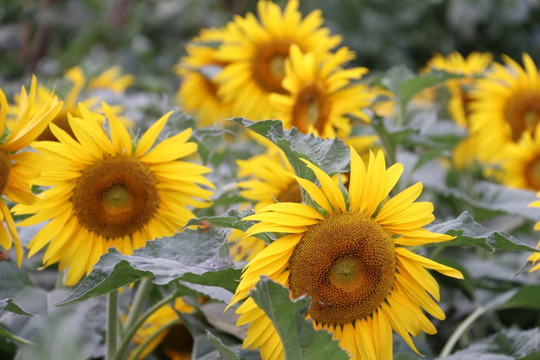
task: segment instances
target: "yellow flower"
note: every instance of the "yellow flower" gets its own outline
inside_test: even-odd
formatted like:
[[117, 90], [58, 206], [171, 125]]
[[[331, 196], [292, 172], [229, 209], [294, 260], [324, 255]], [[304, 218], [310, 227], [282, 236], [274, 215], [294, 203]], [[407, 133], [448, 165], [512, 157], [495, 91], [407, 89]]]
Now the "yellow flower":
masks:
[[237, 229], [233, 229], [229, 237], [228, 236], [229, 248], [229, 252], [234, 261], [248, 261], [252, 259], [260, 252], [266, 247], [266, 243], [262, 240], [252, 236], [245, 236], [245, 233], [242, 231]]
[[[529, 256], [528, 261], [532, 262], [533, 264], [533, 268], [529, 271], [531, 272], [535, 271], [540, 270], [540, 263], [536, 263], [540, 260], [540, 253], [536, 252], [538, 253], [534, 253]], [[540, 200], [537, 200], [529, 205], [529, 206], [539, 208], [540, 206]], [[540, 230], [540, 221], [535, 224], [534, 230]], [[536, 197], [540, 197], [540, 192], [538, 192]], [[540, 248], [540, 241], [536, 247]]]
[[349, 192], [344, 194], [332, 179], [315, 165], [305, 161], [317, 177], [320, 187], [313, 182], [291, 175], [308, 194], [316, 205], [286, 202], [269, 205], [245, 220], [261, 221], [247, 230], [247, 236], [265, 232], [284, 234], [258, 254], [245, 268], [231, 305], [245, 299], [236, 312], [240, 314], [237, 326], [250, 323], [243, 346], [260, 347], [262, 359], [283, 359], [283, 349], [278, 335], [270, 320], [249, 296], [249, 292], [259, 280], [261, 275], [265, 275], [289, 288], [293, 299], [305, 294], [311, 297], [311, 305], [305, 317], [312, 319], [315, 329], [327, 329], [353, 359], [392, 359], [392, 328], [418, 353], [409, 335], [416, 336], [422, 331], [432, 335], [437, 331], [422, 309], [441, 321], [446, 316], [436, 303], [439, 299], [439, 285], [426, 269], [432, 269], [450, 277], [463, 278], [460, 272], [411, 252], [405, 247], [450, 240], [451, 236], [431, 232], [423, 228], [433, 220], [433, 205], [428, 202], [414, 202], [421, 193], [422, 183], [417, 183], [387, 201], [388, 195], [398, 180], [403, 170], [402, 164], [397, 164], [387, 169], [382, 152], [371, 156], [367, 168], [352, 147]]
[[[137, 331], [133, 338], [133, 342], [138, 345], [130, 354], [129, 359], [134, 360], [144, 359], [160, 345], [165, 341], [167, 336], [171, 335], [175, 336], [174, 346], [175, 350], [182, 349], [181, 354], [171, 349], [162, 349], [166, 352], [172, 352], [176, 353], [168, 358], [186, 360], [190, 359], [193, 345], [193, 340], [189, 333], [182, 324], [178, 316], [177, 312], [188, 314], [195, 312], [195, 307], [186, 304], [181, 298], [177, 298], [174, 303], [174, 308], [169, 305], [165, 305], [152, 314]], [[148, 344], [136, 359], [135, 356], [142, 346], [151, 336], [155, 336], [161, 328], [161, 332], [152, 340]], [[171, 325], [172, 322], [176, 325], [168, 328], [162, 328], [167, 325]]]
[[218, 93], [219, 85], [215, 80], [215, 76], [227, 63], [216, 59], [217, 45], [227, 40], [232, 30], [230, 25], [222, 29], [211, 28], [201, 30], [199, 36], [191, 41], [186, 47], [187, 56], [182, 58], [176, 68], [177, 75], [182, 79], [177, 95], [177, 99], [183, 111], [196, 117], [200, 126], [207, 126], [217, 124], [226, 124], [225, 119], [234, 116], [231, 103], [224, 100], [222, 96]]
[[102, 103], [110, 126], [110, 139], [86, 107], [80, 106], [82, 118], [69, 117], [69, 124], [75, 135], [75, 140], [59, 127], [51, 124], [51, 130], [59, 142], [35, 142], [33, 147], [43, 154], [39, 162], [43, 171], [34, 184], [51, 187], [41, 193], [38, 201], [31, 205], [17, 205], [14, 209], [15, 214], [36, 214], [19, 223], [22, 227], [50, 220], [36, 235], [28, 245], [30, 257], [49, 243], [43, 258], [44, 266], [59, 262], [60, 271], [68, 267], [66, 285], [73, 285], [86, 273], [90, 272], [93, 266], [109, 247], [115, 247], [120, 253], [130, 255], [134, 249], [145, 245], [146, 241], [165, 236], [172, 236], [194, 215], [187, 206], [204, 207], [209, 205], [209, 197], [212, 193], [197, 184], [214, 187], [202, 174], [208, 172], [208, 168], [180, 160], [196, 152], [197, 145], [188, 141], [191, 134], [190, 128], [161, 142], [152, 148], [170, 113], [165, 115], [151, 126], [135, 145], [125, 127], [121, 124], [107, 104]]
[[[103, 111], [97, 105], [99, 99], [92, 97], [81, 100], [80, 96], [84, 89], [89, 87], [83, 72], [79, 65], [65, 71], [64, 78], [73, 83], [73, 85], [65, 98], [61, 109], [53, 120], [53, 123], [69, 133], [74, 138], [73, 132], [69, 126], [68, 118], [68, 114], [78, 117], [81, 117], [77, 104], [82, 103], [87, 107], [96, 111]], [[119, 89], [126, 84], [128, 80], [123, 80], [119, 83], [115, 83], [112, 76], [117, 76], [113, 68], [101, 75], [97, 77], [97, 82], [92, 85], [94, 88], [107, 86], [110, 90]], [[34, 106], [31, 110], [31, 113], [37, 113], [47, 100], [50, 90], [46, 87], [42, 85], [38, 85], [37, 96]], [[48, 126], [36, 139], [39, 141], [53, 141], [56, 139]], [[123, 109], [121, 105], [117, 105], [112, 107], [114, 113], [126, 126], [131, 126], [132, 122], [126, 118], [119, 116]], [[92, 116], [102, 124], [104, 120], [104, 115], [93, 112]], [[21, 105], [20, 99], [15, 98], [15, 109]], [[8, 122], [8, 127], [11, 128], [13, 122]]]
[[89, 90], [102, 89], [106, 89], [115, 92], [119, 93], [123, 93], [127, 87], [131, 86], [134, 83], [135, 79], [134, 75], [128, 74], [122, 75], [122, 70], [120, 66], [113, 66], [96, 77], [89, 80], [87, 87]]
[[323, 21], [320, 10], [313, 11], [304, 18], [298, 10], [299, 0], [290, 0], [282, 12], [278, 5], [266, 0], [260, 0], [257, 5], [259, 20], [250, 12], [245, 17], [235, 16], [233, 23], [237, 28], [234, 38], [222, 44], [217, 55], [221, 60], [229, 63], [218, 75], [216, 79], [221, 83], [219, 91], [226, 101], [233, 103], [235, 114], [254, 120], [268, 119], [273, 116], [270, 102], [268, 95], [272, 93], [286, 94], [287, 90], [282, 85], [282, 81], [285, 76], [285, 60], [289, 55], [290, 45], [297, 44], [304, 53], [314, 53], [317, 59], [324, 56], [342, 40], [339, 36], [330, 36], [330, 32], [327, 28], [321, 27]]
[[478, 153], [480, 160], [485, 161], [499, 160], [508, 144], [518, 142], [524, 133], [532, 133], [540, 119], [540, 73], [529, 55], [523, 54], [524, 68], [508, 57], [503, 58], [507, 67], [494, 62], [493, 69], [484, 79], [479, 79], [471, 93], [474, 99], [471, 103], [471, 114], [470, 118], [472, 135], [479, 138], [479, 146]]
[[457, 52], [453, 52], [445, 57], [440, 54], [436, 54], [430, 59], [426, 65], [428, 69], [438, 70], [461, 75], [464, 77], [448, 80], [446, 83], [451, 95], [448, 105], [448, 110], [451, 116], [457, 124], [464, 127], [468, 127], [469, 123], [468, 117], [470, 112], [469, 105], [471, 100], [470, 89], [474, 82], [476, 77], [484, 75], [492, 63], [493, 56], [489, 53], [472, 52], [466, 58]]
[[256, 211], [268, 205], [273, 204], [277, 201], [284, 202], [301, 202], [302, 198], [300, 188], [295, 180], [288, 175], [293, 169], [285, 155], [278, 147], [272, 144], [266, 153], [254, 156], [246, 160], [237, 160], [238, 167], [238, 176], [242, 178], [250, 177], [249, 180], [239, 182], [238, 187], [242, 190], [241, 195], [245, 198], [255, 202], [254, 209]]
[[290, 48], [290, 56], [285, 63], [285, 77], [282, 84], [287, 93], [283, 95], [276, 93], [270, 95], [270, 100], [275, 110], [276, 117], [282, 120], [285, 128], [297, 127], [302, 133], [313, 133], [318, 136], [332, 138], [337, 136], [341, 138], [348, 136], [351, 132], [350, 115], [360, 119], [370, 123], [370, 118], [361, 110], [370, 104], [372, 97], [367, 91], [367, 87], [362, 84], [351, 85], [351, 81], [361, 78], [368, 70], [364, 68], [358, 67], [347, 69], [342, 68], [343, 64], [353, 59], [355, 54], [345, 47], [341, 48], [334, 54], [329, 55], [320, 61], [313, 53], [303, 54], [299, 47], [293, 43]]
[[[36, 98], [37, 82], [33, 76], [29, 94], [23, 86], [19, 97], [20, 105], [16, 114], [16, 118], [10, 132], [6, 133], [6, 119], [9, 108], [5, 93], [0, 88], [0, 191], [3, 196], [12, 201], [19, 203], [29, 204], [36, 200], [31, 190], [32, 180], [38, 176], [43, 165], [35, 153], [23, 150], [28, 147], [47, 126], [60, 110], [62, 103], [58, 101], [52, 92], [48, 94], [47, 99], [33, 112]], [[7, 250], [11, 248], [12, 242], [15, 246], [18, 267], [22, 264], [23, 253], [22, 248], [12, 216], [5, 202], [0, 200], [0, 220], [8, 227], [0, 226], [0, 246]]]
[[503, 155], [501, 177], [501, 181], [505, 184], [511, 187], [540, 191], [540, 123], [536, 128], [533, 134], [527, 132], [523, 134], [521, 138], [517, 144], [512, 143], [507, 146]]

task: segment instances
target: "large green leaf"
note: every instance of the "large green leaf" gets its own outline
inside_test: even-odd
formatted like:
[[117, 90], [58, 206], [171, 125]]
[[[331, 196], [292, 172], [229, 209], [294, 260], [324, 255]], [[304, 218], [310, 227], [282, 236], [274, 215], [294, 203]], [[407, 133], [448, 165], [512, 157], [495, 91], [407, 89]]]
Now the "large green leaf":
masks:
[[263, 310], [273, 323], [282, 343], [286, 360], [303, 360], [301, 359], [320, 360], [334, 359], [337, 360], [345, 360], [349, 358], [346, 352], [338, 346], [338, 342], [332, 339], [332, 335], [325, 330], [317, 331], [313, 328], [312, 320], [306, 320], [304, 315], [309, 307], [311, 299], [303, 299], [290, 300], [288, 289], [266, 277], [262, 277], [255, 287], [251, 292], [251, 296], [257, 305]]
[[336, 139], [324, 139], [316, 137], [312, 134], [304, 134], [300, 132], [295, 128], [288, 130], [283, 128], [281, 121], [277, 120], [267, 120], [254, 122], [243, 118], [235, 118], [234, 121], [263, 136], [275, 143], [278, 147], [282, 149], [297, 175], [301, 177], [313, 179], [314, 177], [313, 173], [307, 169], [306, 164], [299, 158], [304, 158], [315, 164], [324, 171], [329, 174], [346, 171], [350, 158], [348, 150], [343, 141]]
[[486, 339], [476, 343], [465, 349], [456, 352], [449, 356], [443, 357], [437, 359], [444, 360], [529, 360], [540, 359], [540, 328], [529, 329], [531, 330], [510, 329], [504, 330]]
[[112, 247], [107, 254], [103, 255], [92, 271], [80, 284], [69, 297], [60, 303], [61, 305], [77, 302], [103, 294], [130, 284], [145, 277], [153, 277], [153, 283], [163, 285], [182, 278], [186, 274], [201, 275], [210, 271], [217, 271], [231, 267], [231, 260], [222, 248], [226, 243], [230, 230], [213, 228], [203, 233], [188, 229], [174, 236], [148, 242], [145, 247], [135, 250], [131, 256], [122, 255]]
[[[499, 250], [522, 251], [526, 251], [535, 252], [539, 250], [521, 242], [505, 232], [499, 231], [490, 231], [475, 221], [468, 212], [464, 212], [456, 219], [434, 225], [428, 228], [430, 231], [454, 236], [457, 238], [442, 244], [452, 246], [478, 246], [491, 251]], [[440, 244], [428, 244], [427, 246], [436, 246]]]

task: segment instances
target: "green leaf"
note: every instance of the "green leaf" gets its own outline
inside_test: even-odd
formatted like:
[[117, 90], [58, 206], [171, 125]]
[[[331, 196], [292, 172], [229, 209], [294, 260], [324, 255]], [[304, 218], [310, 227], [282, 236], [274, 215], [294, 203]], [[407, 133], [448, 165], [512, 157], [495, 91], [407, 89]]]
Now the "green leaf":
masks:
[[23, 310], [10, 298], [6, 299], [0, 300], [0, 313], [5, 310], [16, 314], [32, 316], [33, 314], [28, 313]]
[[540, 286], [532, 285], [522, 287], [507, 301], [500, 305], [496, 307], [497, 310], [513, 308], [521, 308], [535, 310], [540, 310]]
[[440, 72], [436, 73], [431, 73], [417, 76], [412, 78], [406, 79], [400, 83], [399, 87], [401, 96], [401, 107], [404, 109], [412, 98], [423, 90], [434, 86], [442, 83], [450, 79], [459, 78], [463, 76], [454, 74], [451, 73]]
[[283, 150], [287, 158], [298, 176], [309, 179], [314, 179], [314, 174], [307, 168], [305, 163], [299, 159], [303, 158], [308, 160], [316, 165], [328, 174], [332, 174], [346, 171], [350, 158], [349, 152], [344, 142], [335, 138], [333, 140], [316, 137], [312, 134], [305, 134], [301, 133], [295, 128], [288, 130], [284, 130], [281, 121], [277, 120], [267, 120], [254, 122], [243, 118], [235, 118], [234, 121], [245, 126], [270, 140]]
[[[538, 199], [534, 191], [513, 188], [485, 181], [478, 181], [473, 184], [471, 190], [465, 193], [464, 189], [447, 187], [444, 183], [438, 183], [423, 181], [426, 188], [432, 189], [446, 196], [451, 196], [477, 208], [484, 209], [501, 213], [519, 216], [534, 221], [540, 220], [540, 208], [530, 207], [529, 205]], [[433, 172], [433, 168], [427, 170]], [[421, 177], [417, 180], [424, 180]]]
[[218, 349], [219, 355], [218, 360], [240, 360], [237, 353], [228, 347], [224, 345], [220, 339], [214, 336], [211, 332], [207, 330], [207, 338], [210, 343], [215, 347]]
[[224, 146], [224, 134], [227, 133], [227, 130], [220, 128], [214, 128], [210, 127], [208, 128], [198, 128], [194, 129], [192, 134], [192, 138], [198, 145], [198, 152], [204, 164], [208, 164], [216, 151], [220, 147]]
[[281, 340], [286, 360], [300, 360], [304, 359], [317, 360], [317, 359], [324, 360], [328, 359], [345, 360], [349, 358], [346, 352], [338, 346], [338, 342], [332, 339], [332, 335], [325, 330], [317, 331], [313, 328], [312, 319], [306, 320], [304, 315], [310, 304], [311, 299], [301, 298], [294, 300], [290, 300], [288, 289], [266, 277], [262, 277], [253, 290], [251, 291], [250, 295], [258, 306], [265, 312], [272, 322]]
[[465, 349], [456, 352], [449, 356], [443, 357], [437, 359], [444, 360], [530, 360], [537, 359], [540, 352], [540, 328], [535, 328], [528, 330], [513, 329], [503, 330], [496, 334], [476, 343]]
[[[208, 216], [191, 219], [188, 222], [185, 226], [198, 226], [198, 231], [205, 231], [205, 228], [214, 227], [220, 227], [240, 230], [244, 232], [254, 224], [257, 222], [253, 221], [242, 221], [243, 218], [253, 214], [253, 210], [249, 210], [239, 211], [234, 209], [230, 209], [225, 214], [216, 216]], [[275, 239], [271, 239], [264, 233], [252, 235], [262, 240], [267, 244], [270, 244]]]
[[233, 293], [235, 292], [239, 282], [242, 271], [242, 269], [229, 268], [221, 270], [206, 272], [200, 275], [195, 274], [191, 273], [186, 273], [182, 276], [182, 280], [195, 284], [205, 285], [210, 286], [218, 286], [227, 290]]
[[116, 249], [111, 248], [107, 254], [103, 255], [92, 271], [80, 284], [69, 297], [56, 305], [63, 305], [77, 302], [101, 295], [130, 284], [145, 277], [153, 276], [153, 284], [164, 285], [174, 280], [181, 280], [186, 273], [201, 275], [209, 271], [216, 271], [228, 268], [232, 264], [228, 254], [224, 255], [221, 247], [226, 243], [230, 230], [212, 228], [208, 232], [202, 233], [188, 229], [172, 237], [168, 237], [147, 242], [146, 246], [137, 250], [130, 256], [120, 254]]
[[[447, 246], [476, 246], [481, 247], [490, 251], [501, 250], [518, 251], [537, 252], [539, 250], [521, 242], [505, 232], [494, 231], [490, 231], [475, 221], [468, 212], [464, 212], [456, 219], [431, 226], [429, 230], [433, 232], [448, 234], [457, 237], [453, 240], [442, 243]], [[433, 246], [438, 246], [442, 244], [433, 243], [425, 245], [426, 247]]]
[[225, 214], [217, 216], [210, 216], [195, 218], [189, 220], [185, 227], [194, 226], [204, 227], [210, 224], [216, 227], [232, 228], [241, 230], [246, 231], [254, 222], [242, 221], [243, 218], [252, 214], [253, 214], [253, 210], [248, 210], [240, 211], [233, 209], [229, 209]]

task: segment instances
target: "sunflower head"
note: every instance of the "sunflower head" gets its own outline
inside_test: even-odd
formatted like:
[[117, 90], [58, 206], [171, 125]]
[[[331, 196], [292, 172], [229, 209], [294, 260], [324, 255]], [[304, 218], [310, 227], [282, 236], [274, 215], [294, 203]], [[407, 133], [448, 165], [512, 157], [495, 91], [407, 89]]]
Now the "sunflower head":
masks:
[[[529, 256], [528, 261], [532, 262], [533, 266], [530, 271], [531, 272], [540, 270], [540, 263], [538, 263], [540, 260], [540, 253], [536, 252], [538, 253], [534, 253]], [[529, 205], [530, 207], [534, 207], [539, 208], [540, 206], [540, 201], [537, 200]], [[540, 221], [535, 224], [534, 229], [535, 230], [540, 230]], [[540, 192], [538, 192], [536, 197], [540, 197]], [[540, 241], [537, 246], [538, 247], [540, 248]]]
[[298, 11], [299, 0], [290, 0], [283, 11], [271, 1], [262, 0], [258, 2], [258, 18], [250, 12], [244, 17], [236, 16], [232, 24], [237, 27], [231, 40], [223, 43], [218, 52], [217, 57], [228, 64], [216, 78], [218, 82], [222, 85], [219, 90], [225, 100], [233, 103], [235, 112], [253, 120], [260, 120], [272, 117], [272, 110], [268, 95], [272, 93], [286, 94], [287, 90], [282, 83], [285, 76], [285, 64], [290, 52], [290, 47], [295, 44], [305, 53], [314, 53], [317, 59], [324, 56], [342, 40], [339, 36], [332, 36], [327, 28], [321, 27], [323, 21], [320, 10], [313, 11], [304, 18]]
[[189, 208], [209, 206], [212, 185], [203, 175], [210, 169], [182, 160], [197, 151], [197, 145], [188, 141], [191, 134], [191, 128], [154, 145], [170, 114], [164, 116], [153, 124], [134, 146], [131, 136], [108, 105], [103, 103], [110, 127], [110, 137], [103, 129], [89, 110], [80, 104], [81, 118], [69, 117], [69, 122], [76, 139], [52, 123], [51, 130], [59, 142], [38, 142], [33, 145], [42, 155], [40, 161], [43, 171], [34, 184], [49, 187], [35, 204], [24, 206], [20, 204], [13, 209], [17, 214], [36, 214], [18, 224], [23, 226], [50, 220], [28, 245], [31, 256], [50, 242], [43, 259], [45, 265], [59, 262], [60, 270], [69, 267], [66, 282], [69, 286], [75, 283], [85, 274], [89, 272], [102, 254], [106, 253], [109, 247], [115, 247], [121, 254], [131, 254], [134, 249], [145, 245], [146, 241], [165, 236], [172, 236], [194, 215]]
[[315, 53], [304, 54], [297, 45], [291, 45], [290, 55], [285, 64], [285, 77], [282, 83], [288, 93], [284, 95], [275, 93], [270, 95], [270, 99], [276, 111], [276, 116], [283, 120], [285, 128], [297, 127], [299, 131], [306, 133], [313, 133], [322, 137], [348, 136], [351, 132], [350, 115], [368, 122], [371, 120], [362, 109], [370, 104], [372, 96], [367, 90], [366, 86], [362, 84], [351, 85], [351, 81], [359, 79], [368, 69], [358, 67], [349, 69], [343, 69], [344, 64], [354, 58], [354, 54], [346, 48], [340, 48], [337, 52], [319, 60]]
[[492, 70], [482, 79], [477, 80], [475, 87], [471, 92], [473, 99], [470, 106], [471, 112], [470, 119], [472, 132], [479, 137], [479, 158], [484, 161], [500, 160], [500, 156], [508, 144], [518, 142], [524, 133], [533, 133], [540, 120], [540, 74], [535, 64], [529, 55], [523, 54], [523, 67], [507, 56], [502, 57], [506, 65], [494, 63]]
[[392, 359], [392, 328], [417, 352], [410, 335], [416, 335], [421, 331], [431, 334], [437, 332], [423, 311], [443, 320], [445, 315], [433, 299], [439, 300], [438, 285], [426, 269], [433, 269], [446, 275], [461, 278], [459, 271], [437, 263], [409, 251], [405, 247], [451, 240], [451, 236], [430, 232], [422, 227], [434, 220], [432, 203], [415, 202], [423, 187], [419, 182], [388, 200], [388, 196], [401, 175], [403, 168], [399, 163], [387, 169], [382, 152], [371, 154], [367, 167], [352, 147], [349, 190], [338, 186], [332, 178], [310, 162], [305, 161], [309, 169], [313, 171], [320, 185], [289, 173], [308, 194], [311, 205], [289, 202], [281, 202], [266, 206], [247, 218], [259, 222], [246, 231], [247, 236], [267, 231], [277, 234], [278, 238], [261, 252], [246, 266], [232, 303], [246, 299], [236, 311], [241, 314], [237, 325], [250, 323], [244, 346], [261, 347], [262, 358], [280, 359], [283, 355], [279, 337], [268, 318], [249, 296], [249, 292], [258, 281], [261, 275], [265, 275], [289, 288], [293, 298], [305, 295], [312, 298], [311, 305], [306, 314], [317, 329], [327, 329], [353, 359]]

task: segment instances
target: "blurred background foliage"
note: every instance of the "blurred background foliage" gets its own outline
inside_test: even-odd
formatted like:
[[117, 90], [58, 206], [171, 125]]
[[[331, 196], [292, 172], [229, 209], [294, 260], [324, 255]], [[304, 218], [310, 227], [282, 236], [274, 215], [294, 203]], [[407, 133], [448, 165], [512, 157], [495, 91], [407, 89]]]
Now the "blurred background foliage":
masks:
[[[201, 28], [225, 25], [234, 15], [256, 10], [256, 0], [149, 0], [0, 0], [0, 82], [8, 82], [33, 73], [47, 77], [59, 76], [68, 68], [80, 64], [102, 68], [115, 64], [123, 66], [126, 71], [137, 75], [137, 85], [147, 91], [172, 91], [178, 85], [171, 80], [172, 67], [184, 53], [184, 46]], [[536, 60], [540, 59], [540, 0], [347, 0], [331, 1], [315, 0], [301, 2], [301, 11], [305, 14], [320, 7], [327, 25], [334, 33], [343, 35], [344, 43], [357, 52], [357, 63], [372, 70], [385, 70], [394, 65], [403, 64], [415, 70], [420, 69], [435, 52], [446, 54], [456, 50], [465, 55], [474, 50], [493, 52], [496, 61], [504, 53], [517, 60], [525, 50]]]

